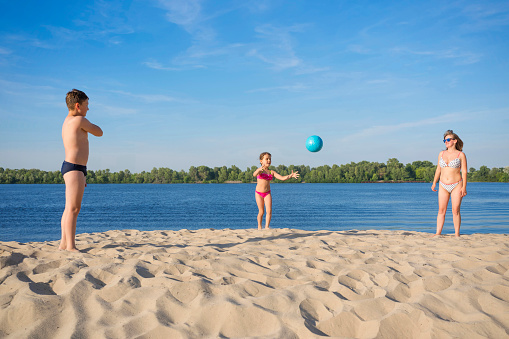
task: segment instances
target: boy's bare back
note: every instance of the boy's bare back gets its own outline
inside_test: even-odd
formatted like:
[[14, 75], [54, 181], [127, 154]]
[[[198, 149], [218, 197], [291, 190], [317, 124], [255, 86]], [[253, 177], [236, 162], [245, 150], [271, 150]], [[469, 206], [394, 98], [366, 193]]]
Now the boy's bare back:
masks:
[[82, 122], [86, 118], [79, 116], [74, 116], [68, 115], [65, 120], [62, 127], [62, 137], [65, 150], [65, 161], [76, 164], [86, 166], [88, 161], [89, 153], [88, 133], [81, 128]]
[[76, 164], [86, 166], [88, 161], [89, 153], [88, 133], [91, 133], [96, 136], [102, 136], [103, 132], [98, 126], [93, 124], [84, 116], [88, 110], [88, 98], [80, 108], [72, 111], [70, 110], [68, 115], [64, 121], [62, 128], [62, 137], [65, 150], [65, 161]]

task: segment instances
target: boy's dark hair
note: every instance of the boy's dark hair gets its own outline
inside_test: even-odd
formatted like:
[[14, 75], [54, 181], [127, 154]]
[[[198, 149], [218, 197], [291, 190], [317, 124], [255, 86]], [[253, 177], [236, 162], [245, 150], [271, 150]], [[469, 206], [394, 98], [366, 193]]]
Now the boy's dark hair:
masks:
[[67, 93], [66, 98], [66, 103], [69, 110], [74, 110], [75, 108], [75, 104], [78, 103], [81, 105], [85, 100], [89, 99], [87, 95], [82, 91], [75, 89], [73, 89]]

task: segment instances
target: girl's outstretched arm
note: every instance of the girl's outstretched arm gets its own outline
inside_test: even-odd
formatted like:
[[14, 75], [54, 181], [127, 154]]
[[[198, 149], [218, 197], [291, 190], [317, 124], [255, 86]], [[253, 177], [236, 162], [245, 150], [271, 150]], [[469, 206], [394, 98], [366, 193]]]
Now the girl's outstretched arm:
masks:
[[272, 171], [273, 176], [279, 180], [283, 181], [287, 180], [291, 178], [298, 178], [299, 176], [298, 171], [295, 171], [295, 173], [292, 169], [292, 173], [286, 176], [282, 176], [277, 173], [278, 172]]

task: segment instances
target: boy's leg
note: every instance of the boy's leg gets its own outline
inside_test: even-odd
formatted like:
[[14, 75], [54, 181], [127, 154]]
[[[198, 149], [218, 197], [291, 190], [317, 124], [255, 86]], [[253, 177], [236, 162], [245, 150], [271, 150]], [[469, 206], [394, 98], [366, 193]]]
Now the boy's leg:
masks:
[[266, 213], [266, 222], [265, 229], [269, 229], [271, 219], [272, 211], [272, 198], [271, 194], [269, 194], [264, 198]]
[[80, 171], [71, 171], [64, 174], [64, 179], [66, 187], [66, 203], [64, 212], [62, 216], [61, 224], [62, 232], [62, 240], [59, 248], [71, 251], [77, 251], [75, 244], [76, 224], [77, 218], [81, 208], [81, 204], [86, 181], [84, 174]]
[[264, 211], [264, 198], [259, 195], [259, 194], [255, 192], [255, 197], [256, 201], [259, 211], [257, 216], [258, 228], [258, 229], [262, 229], [262, 222]]

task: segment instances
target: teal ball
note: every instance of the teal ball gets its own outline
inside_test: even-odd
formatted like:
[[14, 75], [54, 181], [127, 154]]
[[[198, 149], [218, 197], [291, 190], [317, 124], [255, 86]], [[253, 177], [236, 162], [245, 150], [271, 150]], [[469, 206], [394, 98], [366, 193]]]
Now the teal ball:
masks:
[[309, 137], [308, 137], [306, 141], [306, 148], [311, 152], [317, 152], [321, 150], [323, 146], [323, 142], [321, 138], [318, 136], [314, 135]]

